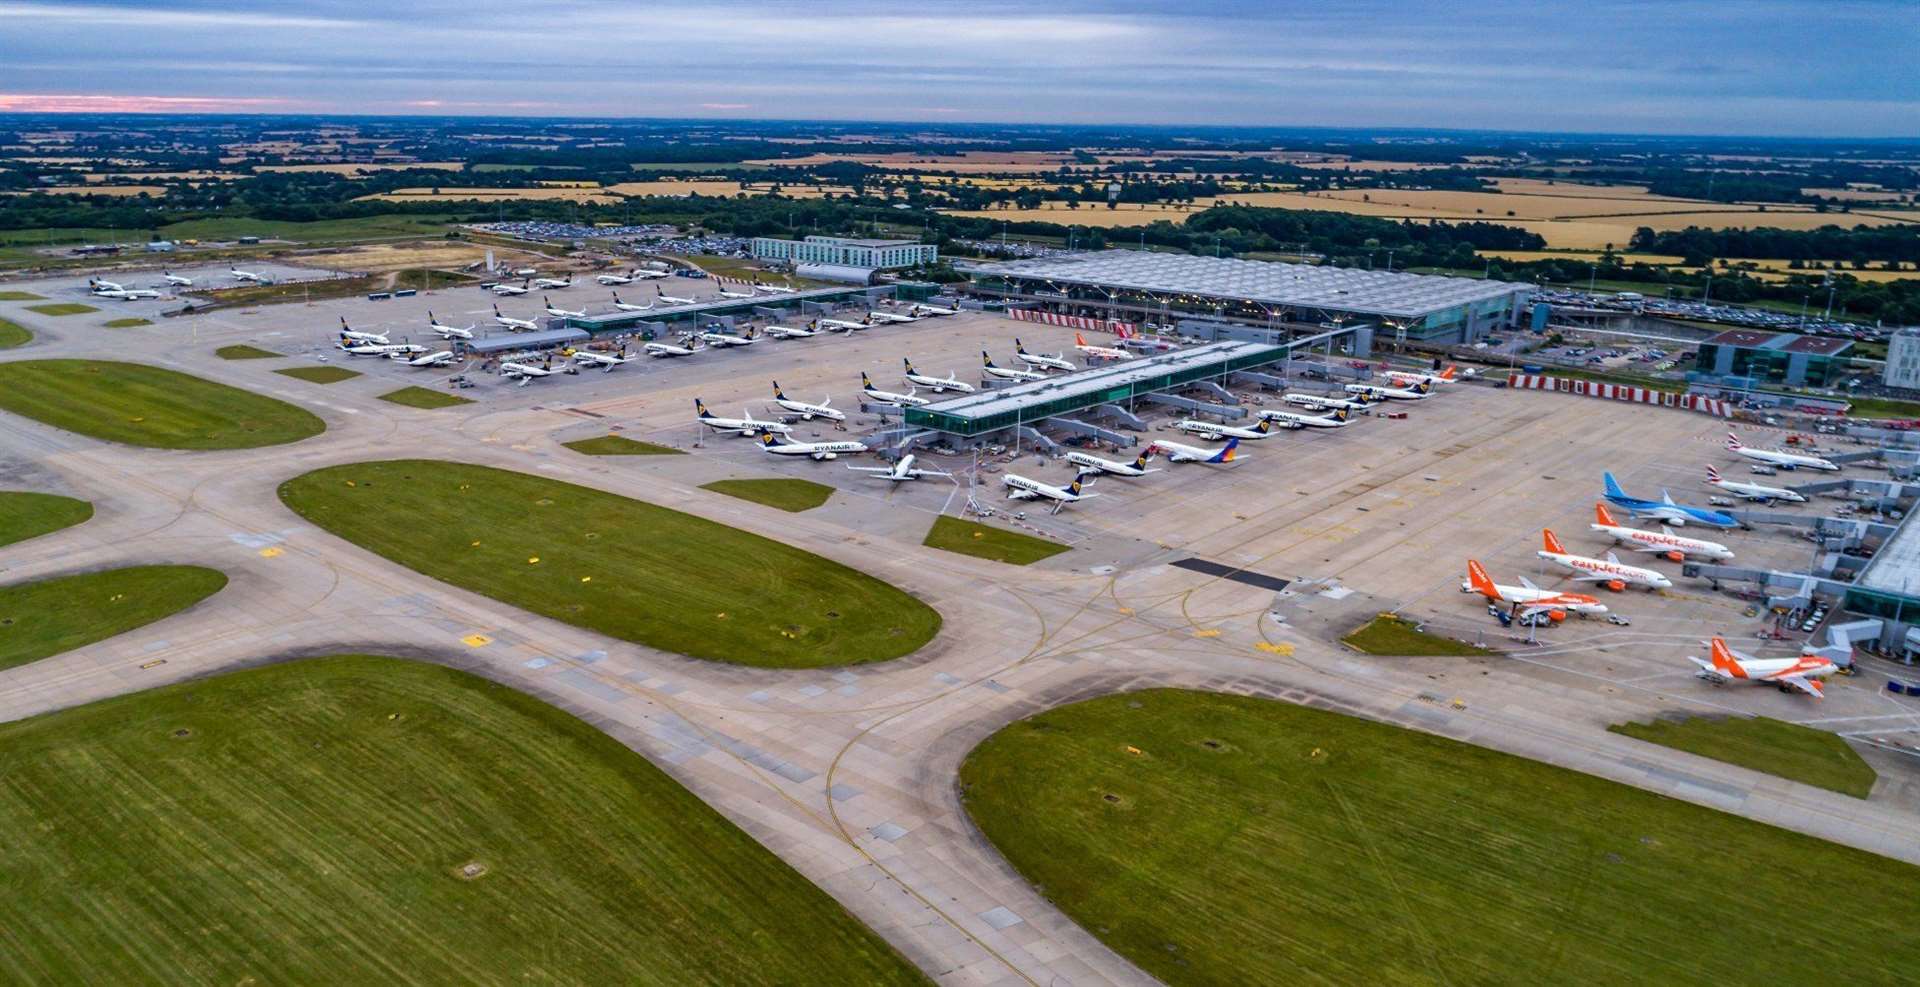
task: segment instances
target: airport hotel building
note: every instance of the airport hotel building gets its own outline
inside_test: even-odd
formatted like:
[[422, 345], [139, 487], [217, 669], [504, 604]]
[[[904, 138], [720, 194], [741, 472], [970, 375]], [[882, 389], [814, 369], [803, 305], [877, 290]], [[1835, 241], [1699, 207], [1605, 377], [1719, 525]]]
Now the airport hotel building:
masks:
[[937, 262], [937, 246], [909, 240], [859, 239], [814, 235], [800, 240], [761, 237], [752, 240], [752, 253], [755, 259], [786, 262], [795, 265], [829, 265], [876, 270], [908, 268]]

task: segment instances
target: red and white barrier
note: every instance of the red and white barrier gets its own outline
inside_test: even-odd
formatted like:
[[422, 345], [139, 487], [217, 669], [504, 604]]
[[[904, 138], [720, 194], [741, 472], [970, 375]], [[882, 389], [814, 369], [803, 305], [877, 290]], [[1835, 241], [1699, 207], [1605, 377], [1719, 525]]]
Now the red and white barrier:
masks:
[[1508, 386], [1517, 389], [1557, 391], [1607, 400], [1675, 407], [1723, 418], [1732, 417], [1733, 406], [1730, 402], [1689, 394], [1673, 394], [1641, 387], [1578, 379], [1514, 373], [1508, 377]]
[[1012, 320], [1039, 323], [1083, 330], [1112, 333], [1123, 338], [1138, 335], [1138, 326], [1132, 323], [1083, 317], [1068, 316], [1026, 309], [1010, 308], [1006, 312]]

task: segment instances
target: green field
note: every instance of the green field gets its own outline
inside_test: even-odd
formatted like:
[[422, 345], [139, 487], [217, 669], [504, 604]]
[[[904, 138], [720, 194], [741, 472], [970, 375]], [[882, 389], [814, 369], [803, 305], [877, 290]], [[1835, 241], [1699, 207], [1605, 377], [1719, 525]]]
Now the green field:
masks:
[[1878, 775], [1845, 740], [1830, 732], [1763, 717], [1696, 716], [1681, 718], [1660, 718], [1648, 723], [1629, 722], [1608, 726], [1609, 731], [1864, 799], [1871, 791]]
[[324, 422], [303, 409], [260, 395], [163, 368], [129, 363], [65, 359], [0, 362], [0, 408], [59, 428], [100, 439], [139, 446], [202, 450], [250, 448], [296, 441], [324, 432]]
[[193, 566], [140, 566], [84, 573], [0, 587], [0, 669], [14, 667], [101, 641], [179, 612], [212, 595], [227, 584], [227, 576], [216, 570]]
[[823, 505], [833, 493], [832, 487], [802, 479], [728, 479], [700, 485], [704, 489], [790, 512], [801, 512]]
[[346, 380], [361, 376], [360, 372], [342, 367], [332, 366], [311, 366], [277, 369], [274, 373], [318, 384], [329, 384]]
[[319, 469], [281, 484], [280, 497], [297, 513], [335, 534], [424, 574], [542, 615], [645, 645], [709, 660], [782, 668], [835, 666], [886, 660], [910, 653], [929, 641], [940, 627], [940, 615], [922, 602], [870, 576], [796, 548], [695, 516], [534, 475], [440, 461], [398, 460]]
[[563, 443], [565, 447], [584, 454], [598, 456], [661, 455], [683, 454], [682, 450], [662, 445], [627, 438], [615, 435], [606, 435]]
[[96, 307], [81, 303], [73, 303], [52, 303], [27, 306], [27, 310], [49, 316], [64, 316], [89, 313], [99, 311]]
[[62, 496], [34, 492], [0, 491], [0, 546], [12, 544], [85, 522], [93, 516], [93, 506], [89, 502]]
[[1469, 656], [1495, 653], [1481, 647], [1419, 630], [1415, 624], [1382, 612], [1340, 640], [1362, 653], [1390, 656]]
[[[217, 289], [204, 293], [213, 306], [228, 307], [270, 304], [285, 302], [345, 298], [408, 288], [426, 290], [469, 284], [474, 280], [464, 275], [428, 269], [414, 269], [403, 271], [285, 283], [253, 284]], [[205, 311], [210, 305], [203, 304], [198, 307]]]
[[416, 386], [407, 386], [395, 391], [380, 395], [378, 399], [401, 405], [421, 409], [433, 410], [473, 403], [471, 399], [449, 393]]
[[[981, 743], [961, 766], [963, 797], [972, 818], [1012, 864], [1068, 915], [1118, 952], [1169, 984], [1909, 984], [1920, 935], [1908, 914], [1920, 868], [1601, 779], [1420, 732], [1285, 702], [1156, 689], [1074, 703], [1013, 724]], [[1804, 941], [1781, 944], [1781, 923], [1799, 916], [1837, 916]]]
[[0, 865], [9, 892], [0, 898], [0, 976], [11, 983], [300, 984], [899, 984], [924, 982], [919, 973], [822, 891], [639, 755], [582, 721], [516, 691], [455, 670], [388, 658], [349, 656], [300, 660], [142, 692], [0, 726]]
[[1850, 403], [1849, 415], [1854, 417], [1900, 419], [1920, 419], [1920, 403], [1883, 398], [1849, 397], [1845, 399]]
[[152, 321], [144, 318], [131, 317], [111, 320], [103, 324], [108, 328], [129, 328], [152, 325]]
[[370, 239], [444, 236], [448, 228], [448, 218], [444, 216], [395, 214], [390, 215], [309, 222], [276, 221], [247, 218], [197, 219], [169, 225], [160, 231], [164, 238], [175, 240], [229, 241], [245, 235], [304, 243], [336, 243]]
[[1068, 551], [1069, 546], [997, 527], [943, 515], [936, 518], [923, 542], [927, 546], [961, 554], [1018, 565], [1026, 565]]
[[0, 291], [0, 301], [19, 301], [42, 300], [44, 296], [25, 291], [11, 290]]
[[244, 344], [238, 344], [221, 347], [214, 352], [217, 357], [227, 360], [243, 360], [277, 358], [282, 357], [283, 354]]
[[32, 336], [31, 332], [18, 324], [6, 319], [0, 319], [0, 349], [12, 348], [22, 345], [31, 340]]

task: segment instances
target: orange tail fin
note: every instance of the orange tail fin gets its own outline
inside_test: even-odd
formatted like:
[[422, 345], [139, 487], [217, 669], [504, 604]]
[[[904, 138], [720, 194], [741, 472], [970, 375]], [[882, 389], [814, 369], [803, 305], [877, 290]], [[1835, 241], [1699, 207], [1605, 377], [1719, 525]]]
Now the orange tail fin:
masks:
[[1549, 528], [1543, 528], [1543, 543], [1546, 551], [1557, 554], [1566, 554], [1565, 549], [1553, 531]]
[[1454, 380], [1458, 370], [1456, 365], [1449, 364], [1439, 376], [1445, 380]]
[[1468, 564], [1469, 585], [1475, 590], [1492, 599], [1498, 599], [1498, 592], [1491, 579], [1478, 561], [1469, 559]]
[[1745, 674], [1732, 654], [1723, 638], [1716, 636], [1711, 639], [1711, 647], [1710, 654], [1712, 663], [1717, 670], [1732, 677], [1744, 678]]
[[1596, 522], [1605, 526], [1616, 526], [1616, 522], [1608, 510], [1605, 504], [1600, 502], [1596, 502], [1595, 506]]

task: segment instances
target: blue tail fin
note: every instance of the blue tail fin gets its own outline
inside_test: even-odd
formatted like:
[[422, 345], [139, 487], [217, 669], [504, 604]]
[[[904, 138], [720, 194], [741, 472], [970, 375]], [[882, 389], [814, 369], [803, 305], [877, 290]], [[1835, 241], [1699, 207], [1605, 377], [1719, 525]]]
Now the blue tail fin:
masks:
[[1608, 497], [1623, 498], [1627, 496], [1611, 472], [1603, 472], [1604, 491]]

